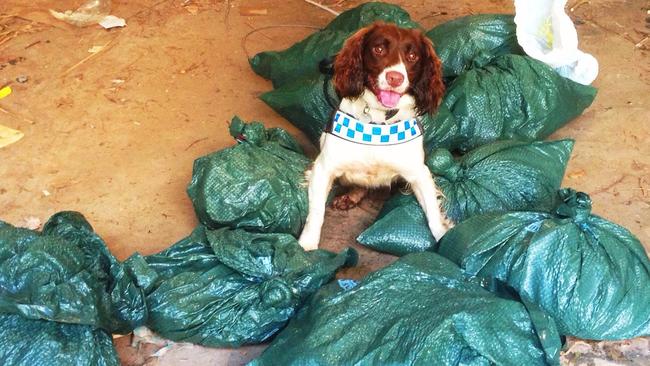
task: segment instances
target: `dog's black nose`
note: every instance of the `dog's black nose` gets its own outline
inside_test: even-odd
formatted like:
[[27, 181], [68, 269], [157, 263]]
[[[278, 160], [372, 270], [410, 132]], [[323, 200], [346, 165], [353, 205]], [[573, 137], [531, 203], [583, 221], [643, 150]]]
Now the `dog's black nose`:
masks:
[[392, 87], [398, 87], [403, 84], [404, 79], [404, 75], [402, 73], [394, 71], [390, 71], [386, 73], [386, 77], [388, 84]]

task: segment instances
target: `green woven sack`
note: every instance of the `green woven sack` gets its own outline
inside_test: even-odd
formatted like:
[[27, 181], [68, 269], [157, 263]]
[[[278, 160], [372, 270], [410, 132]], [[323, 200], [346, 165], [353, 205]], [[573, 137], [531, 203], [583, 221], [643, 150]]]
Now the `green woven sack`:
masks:
[[434, 253], [425, 252], [406, 256], [389, 266], [369, 275], [356, 287], [347, 291], [326, 288], [316, 295], [275, 339], [259, 358], [251, 362], [250, 366], [275, 365], [558, 365], [560, 340], [553, 321], [536, 310], [529, 310], [519, 302], [498, 297], [466, 279], [455, 265]]
[[[377, 21], [394, 23], [403, 28], [421, 28], [418, 24], [412, 21], [408, 13], [398, 6], [379, 2], [366, 3], [342, 13], [323, 29], [314, 33], [286, 50], [261, 52], [250, 59], [251, 66], [256, 73], [267, 79], [272, 80], [274, 88], [278, 88], [299, 79], [311, 77], [319, 72], [319, 64], [322, 60], [333, 58], [341, 49], [346, 39], [358, 30]], [[508, 54], [524, 54], [517, 42], [515, 32], [516, 28], [512, 15], [500, 14], [481, 14], [466, 16], [440, 24], [427, 32], [426, 36], [432, 40], [437, 53], [443, 64], [443, 76], [449, 80], [476, 65], [484, 65], [497, 56]]]
[[517, 212], [473, 217], [455, 227], [441, 239], [439, 252], [459, 264], [467, 274], [481, 278], [498, 280], [513, 288], [526, 301], [536, 304], [556, 320], [560, 333], [586, 339], [615, 340], [650, 335], [650, 262], [642, 245], [628, 230], [590, 213], [592, 203], [586, 194], [565, 189], [560, 192], [561, 203], [551, 212]]
[[[459, 76], [449, 87], [437, 112], [423, 116], [424, 141], [427, 151], [440, 148], [463, 152], [496, 140], [513, 139], [524, 141], [533, 141], [545, 138], [582, 113], [593, 101], [596, 91], [593, 87], [582, 85], [562, 77], [545, 64], [526, 56], [508, 55], [498, 57], [491, 63], [484, 67], [472, 69]], [[295, 80], [291, 83], [262, 95], [262, 100], [304, 132], [317, 147], [321, 134], [339, 101], [329, 80], [323, 75], [315, 75]]]
[[314, 145], [320, 146], [319, 140], [328, 122], [332, 118], [334, 111], [334, 106], [339, 106], [340, 100], [336, 93], [328, 76], [316, 73], [294, 80], [275, 90], [264, 93], [260, 97], [264, 102], [302, 131]]
[[10, 315], [2, 314], [0, 318], [0, 358], [3, 366], [119, 366], [120, 364], [117, 354], [113, 346], [111, 335], [102, 330], [89, 326], [66, 324], [40, 320], [30, 320], [17, 315]]
[[418, 28], [418, 24], [412, 21], [408, 13], [398, 6], [379, 2], [372, 2], [363, 4], [340, 14], [323, 29], [318, 31], [283, 51], [272, 51], [259, 53], [250, 59], [251, 66], [256, 73], [265, 78], [272, 80], [274, 87], [277, 88], [289, 82], [318, 72], [321, 60], [334, 56], [342, 48], [344, 41], [358, 30], [377, 21], [389, 22], [405, 28]]
[[[368, 3], [344, 13], [332, 22], [325, 31], [318, 32], [284, 52], [264, 52], [257, 55], [250, 62], [257, 73], [273, 80], [275, 89], [260, 95], [263, 101], [305, 133], [310, 140], [317, 146], [320, 137], [335, 108], [340, 101], [329, 81], [329, 76], [320, 74], [318, 64], [322, 60], [339, 52], [345, 39], [351, 34], [348, 30], [355, 27], [346, 27], [333, 31], [348, 23], [352, 15], [371, 13], [377, 16], [376, 10], [388, 7], [393, 10], [385, 12], [386, 15], [401, 14], [392, 20], [402, 27], [417, 27], [408, 18], [407, 14], [396, 6], [377, 3]], [[477, 64], [485, 64], [497, 56], [510, 52], [520, 52], [516, 42], [514, 22], [512, 15], [477, 15], [465, 17], [439, 25], [427, 33], [434, 43], [437, 52], [442, 61], [444, 74], [448, 79]], [[335, 34], [336, 42], [332, 42], [331, 34]], [[361, 17], [368, 20], [373, 17]], [[364, 26], [372, 22], [366, 21]], [[346, 21], [336, 21], [340, 18]], [[295, 70], [307, 70], [301, 72]]]
[[[527, 143], [512, 141], [503, 141], [481, 146], [455, 161], [448, 150], [438, 149], [428, 157], [427, 164], [435, 177], [436, 185], [443, 192], [442, 205], [448, 217], [454, 222], [460, 222], [471, 216], [484, 213], [534, 209], [549, 210], [555, 205], [556, 193], [560, 186], [573, 145], [573, 140], [558, 140], [560, 141]], [[398, 255], [427, 250], [433, 247], [436, 243], [428, 228], [425, 215], [413, 195], [397, 194], [386, 202], [375, 223], [362, 233], [357, 239], [361, 243], [376, 250]]]
[[437, 55], [441, 59], [443, 67], [443, 75], [447, 80], [451, 80], [471, 68], [485, 65], [498, 56], [509, 54], [523, 54], [523, 50], [518, 44], [516, 36], [516, 27], [513, 15], [499, 14], [481, 14], [467, 16], [443, 23], [431, 29], [425, 34], [434, 44]]
[[355, 250], [347, 249], [337, 255], [322, 250], [305, 252], [292, 235], [252, 233], [239, 229], [224, 228], [212, 231], [199, 226], [192, 235], [159, 254], [147, 257], [135, 256], [129, 259], [130, 268], [140, 280], [141, 286], [147, 289], [147, 304], [150, 312], [147, 326], [166, 338], [176, 341], [188, 342], [215, 347], [235, 347], [247, 344], [261, 343], [281, 329], [308, 297], [333, 278], [335, 273], [340, 267], [355, 264], [357, 256]]
[[310, 161], [303, 153], [296, 141], [284, 130], [277, 128], [265, 129], [259, 121], [247, 124], [235, 116], [230, 126], [230, 134], [237, 139], [238, 144], [197, 159], [194, 163], [192, 178], [187, 190], [198, 218], [203, 225], [212, 228], [217, 228], [227, 226], [233, 228], [244, 228], [252, 231], [286, 233], [298, 235], [306, 219], [308, 209], [307, 188], [304, 182], [304, 173]]
[[471, 69], [458, 77], [449, 87], [438, 111], [433, 115], [426, 115], [423, 121], [425, 146], [429, 149], [441, 147], [464, 152], [495, 140], [514, 139], [525, 141], [544, 139], [571, 120], [580, 115], [592, 102], [596, 93], [596, 88], [576, 83], [559, 75], [553, 69], [539, 61], [526, 56], [508, 55], [498, 57], [489, 64], [483, 67]]
[[110, 253], [102, 239], [97, 236], [90, 225], [81, 214], [74, 212], [60, 212], [51, 217], [46, 223], [41, 233], [15, 227], [0, 221], [0, 312], [18, 314], [29, 319], [42, 319], [66, 323], [90, 325], [116, 333], [127, 333], [144, 322], [147, 314], [143, 294], [121, 264]]

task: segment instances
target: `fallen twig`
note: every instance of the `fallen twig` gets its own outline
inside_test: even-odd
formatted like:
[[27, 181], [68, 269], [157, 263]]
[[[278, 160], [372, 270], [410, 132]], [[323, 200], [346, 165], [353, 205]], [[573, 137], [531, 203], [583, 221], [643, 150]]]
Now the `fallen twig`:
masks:
[[152, 5], [144, 8], [144, 9], [139, 10], [136, 12], [124, 18], [127, 20], [131, 20], [130, 19], [143, 13], [144, 12], [148, 11], [152, 11], [152, 10], [160, 5], [168, 2], [172, 0], [161, 0]]
[[574, 5], [570, 7], [570, 11], [573, 12], [578, 8], [583, 5], [591, 2], [588, 0], [582, 0], [580, 1], [579, 1]]
[[442, 15], [446, 15], [449, 13], [442, 11], [438, 11], [429, 14], [423, 17], [419, 20], [420, 22], [426, 19], [433, 18]]
[[324, 10], [336, 16], [340, 15], [340, 13], [335, 11], [328, 7], [314, 1], [310, 0], [303, 0], [306, 2]]
[[646, 197], [648, 194], [645, 188], [644, 183], [645, 178], [643, 177], [639, 177], [638, 181], [638, 185], [642, 193], [643, 197]]
[[226, 30], [227, 31], [228, 31], [230, 27], [229, 22], [230, 6], [230, 0], [226, 0], [225, 2], [225, 6], [224, 23]]
[[32, 120], [6, 109], [2, 107], [0, 107], [0, 112], [11, 115], [12, 116], [16, 118], [21, 119], [31, 124], [35, 124], [35, 121]]
[[600, 24], [596, 22], [591, 19], [586, 18], [582, 18], [585, 22], [590, 24], [605, 31], [609, 33], [611, 33], [620, 37], [635, 44], [637, 42], [633, 39], [627, 34], [623, 34], [619, 33]]
[[208, 137], [203, 137], [205, 138], [198, 139], [193, 142], [184, 149], [184, 151], [188, 151], [191, 147], [200, 142], [208, 139]]
[[33, 42], [25, 47], [24, 49], [26, 49], [31, 48], [31, 47], [36, 45], [42, 42], [40, 41], [42, 40], [38, 40], [38, 41]]
[[610, 184], [595, 191], [590, 195], [594, 196], [601, 193], [608, 192], [609, 190], [617, 185], [623, 181], [627, 176], [628, 175], [624, 174]]
[[[246, 25], [253, 30], [257, 29], [249, 23], [245, 21], [244, 24]], [[273, 38], [270, 37], [263, 33], [260, 33], [261, 35], [271, 41], [273, 41]]]
[[113, 38], [101, 47], [102, 47], [98, 52], [92, 53], [74, 65], [69, 68], [61, 74], [61, 77], [65, 76], [78, 67], [82, 65], [91, 59], [95, 57], [108, 49], [108, 46], [111, 45], [115, 38]]

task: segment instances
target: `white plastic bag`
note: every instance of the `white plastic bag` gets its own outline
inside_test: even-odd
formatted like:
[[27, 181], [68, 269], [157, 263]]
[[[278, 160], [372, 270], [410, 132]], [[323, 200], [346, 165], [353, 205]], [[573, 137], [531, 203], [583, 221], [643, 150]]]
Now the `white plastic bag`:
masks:
[[565, 11], [566, 0], [514, 0], [516, 13], [514, 19], [517, 27], [516, 32], [518, 42], [528, 55], [545, 63], [556, 70], [559, 74], [576, 82], [587, 85], [591, 84], [598, 74], [598, 61], [591, 55], [578, 50], [578, 41], [577, 32], [573, 23]]
[[57, 19], [61, 20], [73, 25], [80, 27], [97, 24], [107, 17], [111, 10], [111, 0], [88, 0], [74, 11], [69, 10], [62, 12], [55, 11], [50, 9], [50, 13]]

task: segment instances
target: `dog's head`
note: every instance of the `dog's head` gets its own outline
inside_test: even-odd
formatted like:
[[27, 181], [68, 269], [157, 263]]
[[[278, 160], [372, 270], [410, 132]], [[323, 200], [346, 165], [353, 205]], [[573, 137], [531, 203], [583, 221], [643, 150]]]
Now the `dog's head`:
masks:
[[333, 85], [341, 98], [355, 98], [360, 96], [366, 88], [375, 94], [380, 103], [388, 109], [394, 108], [403, 94], [409, 94], [414, 97], [418, 114], [434, 112], [439, 104], [445, 89], [442, 79], [441, 64], [433, 48], [431, 41], [418, 30], [399, 28], [392, 24], [376, 23], [360, 30], [346, 41], [341, 52], [335, 57]]

